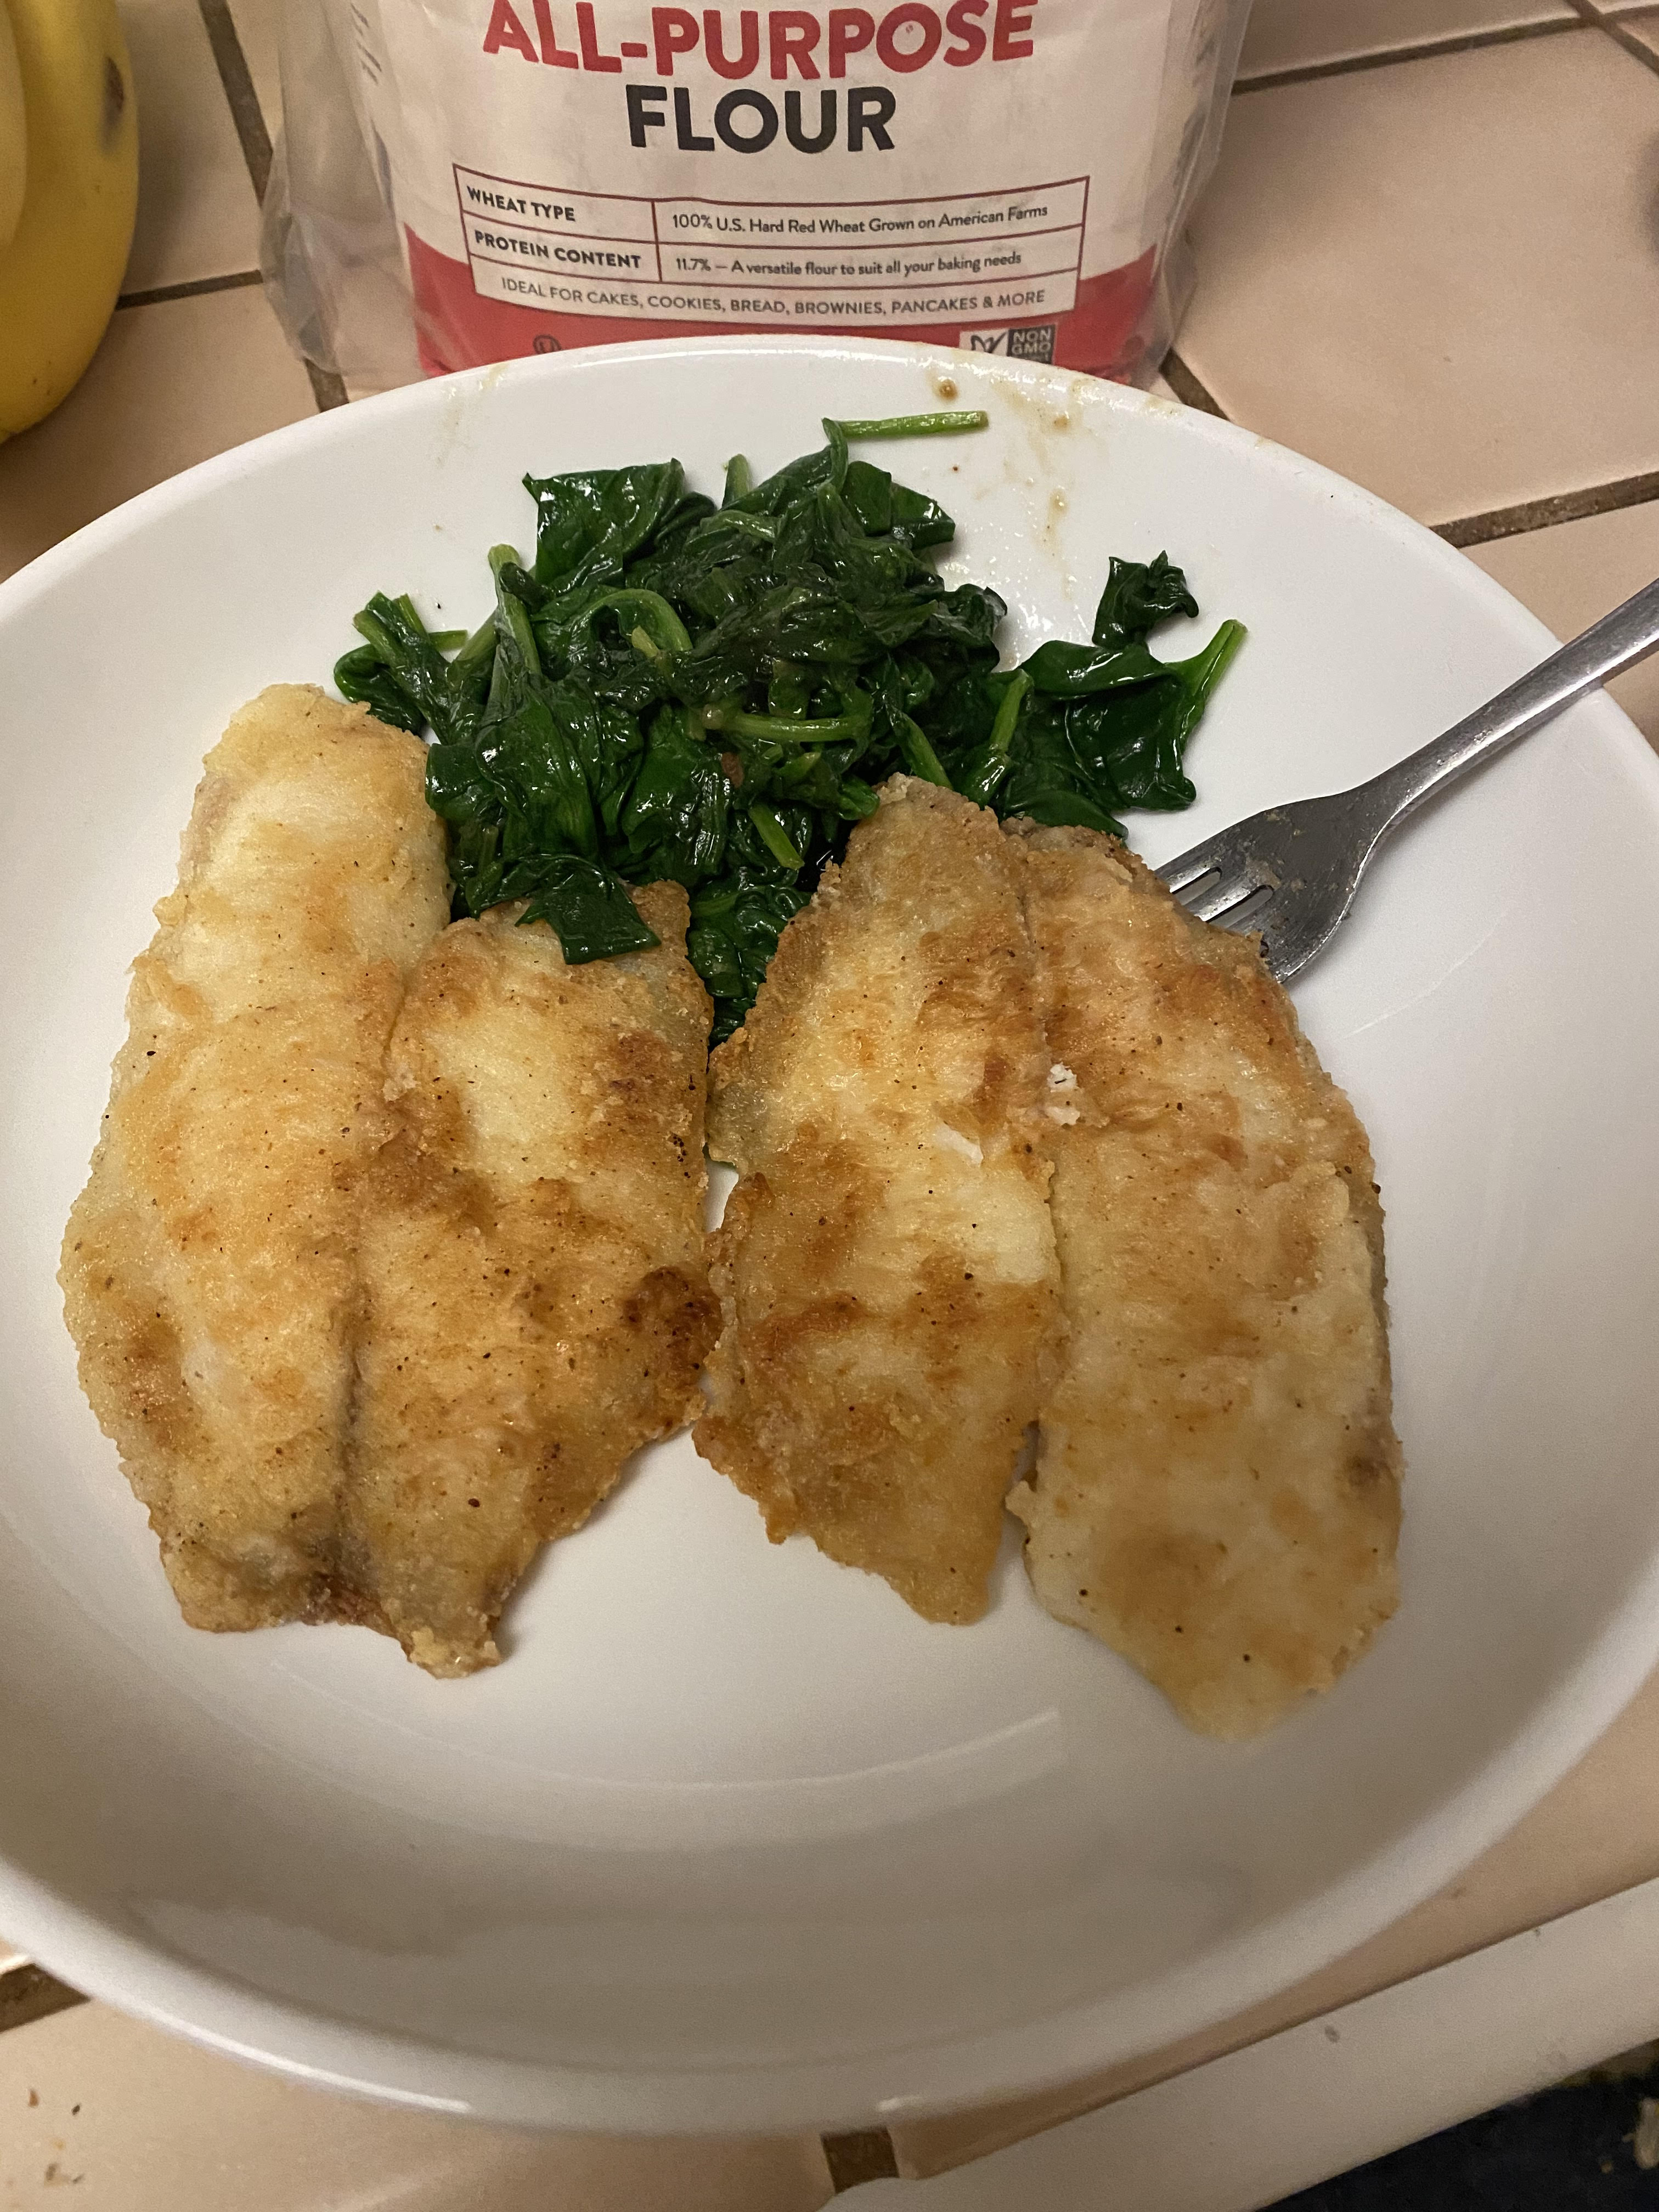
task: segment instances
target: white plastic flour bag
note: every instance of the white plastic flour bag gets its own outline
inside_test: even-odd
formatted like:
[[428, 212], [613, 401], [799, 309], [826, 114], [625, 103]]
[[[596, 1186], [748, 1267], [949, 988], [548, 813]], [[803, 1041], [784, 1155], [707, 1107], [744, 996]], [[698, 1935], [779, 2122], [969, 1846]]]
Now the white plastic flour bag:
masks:
[[282, 52], [285, 126], [264, 214], [266, 279], [291, 336], [312, 361], [369, 384], [422, 368], [431, 374], [536, 352], [679, 333], [811, 330], [927, 340], [1122, 377], [1149, 377], [1168, 342], [1180, 294], [1180, 224], [1215, 155], [1249, 0], [905, 0], [866, 6], [648, 5], [647, 0], [287, 0]]

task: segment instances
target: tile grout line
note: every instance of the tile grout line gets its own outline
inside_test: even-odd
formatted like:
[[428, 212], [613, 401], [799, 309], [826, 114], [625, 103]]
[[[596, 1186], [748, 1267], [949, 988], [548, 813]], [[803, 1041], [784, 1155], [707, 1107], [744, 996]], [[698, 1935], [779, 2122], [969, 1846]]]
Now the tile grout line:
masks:
[[307, 358], [303, 362], [319, 411], [325, 411], [349, 403], [349, 397], [342, 377], [337, 373], [326, 370]]
[[123, 294], [117, 300], [117, 310], [149, 307], [181, 300], [210, 295], [225, 290], [253, 287], [263, 283], [261, 272], [255, 269]]
[[1166, 354], [1161, 366], [1161, 372], [1165, 380], [1184, 405], [1223, 420], [1229, 420], [1224, 410], [1173, 346]]
[[1632, 34], [1617, 19], [1607, 18], [1601, 20], [1599, 27], [1625, 51], [1651, 71], [1659, 75], [1659, 56]]
[[1592, 0], [1569, 0], [1588, 23], [1601, 30], [1625, 51], [1651, 71], [1659, 74], [1659, 55], [1626, 29], [1620, 17], [1601, 14]]
[[0, 1975], [0, 2033], [24, 2027], [88, 2002], [85, 1996], [32, 1964], [24, 1963]]
[[[273, 157], [271, 142], [227, 0], [198, 0], [198, 10], [206, 32], [256, 198], [263, 208]], [[342, 378], [307, 359], [304, 364], [319, 412], [345, 404], [348, 398]]]
[[[1298, 84], [1416, 61], [1573, 33], [1589, 27], [1609, 27], [1605, 21], [1581, 12], [1580, 20], [1508, 26], [1489, 31], [1460, 34], [1386, 51], [1365, 53], [1328, 62], [1267, 71], [1236, 79], [1233, 90], [1236, 94]], [[1577, 8], [1579, 0], [1570, 0]]]
[[258, 201], [264, 203], [271, 161], [271, 143], [227, 0], [198, 0], [198, 10], [214, 53], [214, 58]]
[[868, 2181], [900, 2178], [895, 2148], [888, 2130], [878, 2129], [820, 2136], [835, 2194], [840, 2194]]
[[1659, 501], [1659, 470], [1454, 520], [1433, 526], [1435, 533], [1455, 548], [1465, 549], [1559, 525]]

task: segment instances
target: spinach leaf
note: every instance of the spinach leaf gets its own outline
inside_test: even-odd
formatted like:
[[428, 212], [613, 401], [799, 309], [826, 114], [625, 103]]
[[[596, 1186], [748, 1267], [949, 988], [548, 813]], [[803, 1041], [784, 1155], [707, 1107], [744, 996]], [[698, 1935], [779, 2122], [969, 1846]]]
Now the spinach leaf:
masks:
[[690, 888], [718, 872], [724, 853], [733, 788], [720, 758], [703, 735], [693, 734], [684, 711], [668, 708], [658, 714], [620, 819], [636, 881], [675, 880]]
[[1085, 646], [1053, 639], [1044, 643], [1024, 663], [1038, 690], [1052, 696], [1069, 698], [1095, 696], [1106, 692], [1121, 692], [1161, 678], [1164, 666], [1142, 641], [1113, 642], [1102, 646]]
[[385, 660], [377, 647], [367, 644], [346, 653], [336, 661], [333, 672], [334, 683], [344, 699], [370, 706], [378, 720], [417, 736], [423, 735], [428, 726], [427, 718]]
[[1191, 804], [1196, 793], [1182, 767], [1187, 744], [1213, 689], [1244, 638], [1243, 625], [1231, 622], [1222, 624], [1206, 648], [1187, 661], [1164, 665], [1158, 680], [1123, 694], [1078, 699], [1065, 710], [1072, 751], [1098, 793], [1109, 793], [1113, 805], [1127, 810], [1178, 811]]
[[1092, 635], [1096, 645], [1107, 646], [1142, 639], [1156, 626], [1178, 614], [1196, 617], [1199, 605], [1188, 589], [1184, 573], [1160, 552], [1151, 563], [1142, 564], [1111, 558], [1108, 580], [1097, 609]]
[[523, 922], [545, 919], [558, 934], [565, 959], [572, 964], [653, 947], [660, 942], [637, 911], [620, 876], [596, 863], [566, 854], [551, 854], [543, 863]]
[[538, 479], [528, 475], [523, 481], [538, 504], [536, 580], [545, 586], [568, 578], [582, 562], [602, 559], [620, 563], [647, 543], [672, 516], [679, 520], [684, 475], [678, 461]]
[[459, 736], [476, 726], [489, 680], [489, 631], [469, 641], [452, 661], [446, 661], [436, 641], [427, 630], [406, 593], [394, 599], [377, 592], [353, 620], [366, 644], [337, 661], [334, 677], [344, 697], [369, 703], [385, 719], [418, 735], [429, 726], [440, 738]]
[[810, 890], [795, 883], [767, 878], [751, 868], [740, 867], [693, 897], [687, 952], [714, 999], [715, 1011], [711, 1042], [717, 1044], [739, 1027], [765, 975], [783, 927], [810, 896]]

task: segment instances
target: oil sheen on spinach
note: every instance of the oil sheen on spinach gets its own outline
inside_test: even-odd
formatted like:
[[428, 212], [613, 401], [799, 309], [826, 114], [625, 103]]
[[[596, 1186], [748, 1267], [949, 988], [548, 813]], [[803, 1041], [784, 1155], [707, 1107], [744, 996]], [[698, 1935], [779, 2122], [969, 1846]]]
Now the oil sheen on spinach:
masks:
[[524, 480], [538, 507], [534, 560], [506, 545], [491, 550], [495, 609], [472, 635], [428, 631], [408, 596], [376, 595], [354, 620], [362, 641], [336, 665], [337, 688], [389, 723], [431, 738], [427, 797], [445, 822], [458, 915], [518, 898], [553, 927], [573, 963], [654, 944], [623, 888], [672, 878], [690, 894], [690, 957], [714, 999], [715, 1042], [740, 1025], [784, 927], [895, 770], [951, 787], [1000, 813], [1121, 834], [1123, 811], [1185, 808], [1195, 795], [1182, 766], [1187, 743], [1244, 631], [1228, 621], [1192, 659], [1164, 662], [1146, 644], [1159, 623], [1199, 611], [1178, 567], [1112, 559], [1090, 642], [1047, 641], [1016, 668], [1000, 668], [997, 633], [1006, 608], [994, 590], [941, 579], [931, 556], [955, 536], [953, 521], [935, 501], [849, 452], [849, 434], [862, 438], [983, 428], [982, 415], [957, 413], [825, 426], [826, 444], [757, 483], [741, 459], [729, 464], [720, 502], [690, 489], [676, 460]]

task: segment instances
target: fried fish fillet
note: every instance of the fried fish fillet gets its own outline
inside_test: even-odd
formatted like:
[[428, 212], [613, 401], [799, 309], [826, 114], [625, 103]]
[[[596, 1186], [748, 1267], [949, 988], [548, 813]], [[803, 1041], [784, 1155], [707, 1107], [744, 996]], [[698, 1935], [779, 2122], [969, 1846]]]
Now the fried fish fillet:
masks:
[[1251, 944], [1196, 922], [1124, 848], [1092, 832], [1012, 824], [1053, 1061], [1053, 1208], [1069, 1331], [1062, 1372], [1043, 1413], [1036, 1471], [1009, 1499], [1028, 1531], [1026, 1561], [1038, 1598], [1055, 1617], [1090, 1630], [1140, 1668], [1196, 1729], [1244, 1738], [1268, 1727], [1307, 1692], [1326, 1688], [1395, 1607], [1400, 1454], [1391, 1422], [1381, 1214], [1366, 1138], [1347, 1100], [1327, 1077]]
[[424, 802], [422, 745], [307, 687], [279, 686], [240, 711], [208, 758], [182, 848], [178, 888], [156, 908], [161, 929], [135, 965], [124, 1045], [89, 1180], [70, 1218], [60, 1276], [84, 1389], [149, 1513], [184, 1618], [203, 1629], [242, 1629], [337, 1611], [335, 1534], [359, 1321], [362, 1170], [392, 1129], [383, 1097], [385, 1047], [415, 962], [448, 919], [442, 828]]
[[376, 1163], [360, 1252], [367, 1297], [360, 1393], [343, 1515], [342, 1552], [351, 1580], [414, 1660], [436, 1675], [461, 1675], [497, 1660], [493, 1629], [506, 1598], [541, 1544], [576, 1529], [617, 1481], [628, 1455], [690, 1419], [716, 1317], [703, 1255], [703, 1125], [709, 1001], [684, 953], [689, 902], [679, 886], [663, 883], [633, 896], [662, 943], [654, 950], [568, 968], [546, 923], [520, 927], [516, 906], [453, 925], [431, 945], [414, 976], [389, 1046], [387, 1090], [398, 1131]]
[[1058, 1279], [1046, 1197], [1049, 1165], [1036, 1140], [1047, 1065], [1013, 860], [992, 814], [929, 784], [897, 778], [786, 932], [746, 1024], [711, 1061], [710, 1150], [741, 1171], [712, 1249], [725, 1326], [710, 1368], [711, 1408], [695, 1431], [699, 1450], [761, 1505], [773, 1541], [803, 1530], [832, 1559], [880, 1574], [924, 1618], [963, 1623], [982, 1614], [1003, 1523], [1003, 1503], [1028, 1424], [1036, 1419]]

